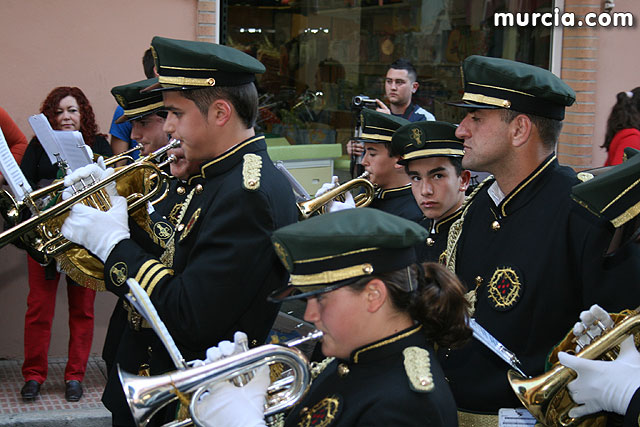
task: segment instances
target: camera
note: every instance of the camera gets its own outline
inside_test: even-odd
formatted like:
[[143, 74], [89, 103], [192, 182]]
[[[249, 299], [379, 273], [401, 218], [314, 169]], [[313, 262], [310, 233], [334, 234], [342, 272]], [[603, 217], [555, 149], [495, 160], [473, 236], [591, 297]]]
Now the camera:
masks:
[[377, 104], [376, 100], [364, 95], [353, 96], [351, 106], [352, 110], [359, 110], [363, 108], [375, 109], [377, 108]]

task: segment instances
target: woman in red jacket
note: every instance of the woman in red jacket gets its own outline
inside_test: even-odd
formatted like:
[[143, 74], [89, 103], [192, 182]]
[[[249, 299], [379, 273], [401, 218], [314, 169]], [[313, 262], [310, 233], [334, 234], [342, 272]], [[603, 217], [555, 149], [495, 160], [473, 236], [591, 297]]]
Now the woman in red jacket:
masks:
[[638, 87], [628, 92], [621, 92], [617, 94], [617, 102], [613, 107], [607, 122], [607, 127], [604, 144], [600, 147], [607, 149], [608, 156], [604, 166], [616, 165], [622, 163], [624, 148], [631, 147], [640, 150], [640, 87]]
[[[42, 265], [28, 254], [28, 274], [29, 290], [25, 320], [24, 344], [25, 358], [22, 368], [25, 384], [20, 392], [24, 401], [33, 401], [39, 393], [40, 385], [47, 379], [48, 353], [57, 287], [60, 277], [55, 261]], [[64, 375], [66, 387], [65, 396], [68, 401], [78, 401], [82, 395], [82, 385], [93, 337], [95, 291], [81, 286], [66, 276], [69, 311], [69, 327], [70, 331], [68, 359]], [[99, 134], [93, 110], [89, 101], [79, 88], [65, 86], [54, 88], [44, 100], [40, 111], [46, 116], [53, 129], [65, 131], [80, 131], [86, 144], [96, 153], [107, 156], [113, 153], [104, 135]], [[38, 188], [46, 186], [59, 176], [59, 168], [51, 163], [38, 139], [34, 137], [29, 143], [21, 162], [20, 167], [33, 188]]]

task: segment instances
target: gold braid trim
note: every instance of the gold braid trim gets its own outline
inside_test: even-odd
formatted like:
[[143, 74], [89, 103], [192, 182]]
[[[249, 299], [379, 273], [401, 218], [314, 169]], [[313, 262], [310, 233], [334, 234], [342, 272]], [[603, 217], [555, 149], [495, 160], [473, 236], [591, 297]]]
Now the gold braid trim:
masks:
[[318, 377], [326, 368], [329, 364], [335, 360], [335, 358], [333, 357], [328, 357], [319, 362], [311, 362], [310, 365], [310, 372], [312, 380]]
[[489, 180], [493, 179], [493, 175], [490, 175], [481, 182], [464, 201], [461, 207], [462, 214], [450, 227], [447, 238], [447, 247], [444, 253], [446, 261], [445, 267], [455, 274], [456, 272], [456, 266], [457, 246], [459, 238], [461, 234], [464, 220], [471, 203], [481, 188], [483, 188]]
[[[177, 230], [170, 242], [166, 246], [164, 251], [160, 258], [160, 262], [168, 267], [172, 267], [174, 258], [175, 250], [175, 240], [177, 239]], [[180, 212], [177, 218], [176, 227], [176, 231], [177, 227], [183, 220], [187, 210], [195, 193], [196, 188], [194, 187], [187, 196], [182, 204]]]

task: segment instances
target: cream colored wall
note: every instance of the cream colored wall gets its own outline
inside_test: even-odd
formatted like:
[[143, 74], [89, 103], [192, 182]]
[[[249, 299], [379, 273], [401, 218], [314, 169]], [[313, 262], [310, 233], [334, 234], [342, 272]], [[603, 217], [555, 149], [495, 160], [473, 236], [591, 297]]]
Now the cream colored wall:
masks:
[[606, 158], [606, 152], [599, 147], [603, 143], [606, 130], [606, 122], [612, 107], [615, 103], [616, 94], [621, 91], [628, 91], [640, 85], [640, 55], [638, 49], [640, 41], [640, 3], [636, 0], [616, 0], [614, 12], [631, 12], [634, 16], [635, 24], [634, 28], [599, 28], [599, 40], [597, 74], [596, 107], [596, 119], [593, 142], [593, 166], [602, 166]]
[[[193, 40], [196, 36], [197, 0], [120, 0], [98, 1], [76, 0], [2, 0], [0, 16], [0, 106], [7, 110], [29, 139], [33, 134], [27, 122], [27, 117], [38, 112], [40, 104], [48, 92], [56, 86], [67, 85], [80, 87], [92, 103], [101, 132], [107, 133], [116, 104], [110, 93], [111, 87], [145, 78], [140, 60], [154, 35]], [[24, 316], [28, 287], [26, 277], [26, 261], [24, 253], [10, 246], [0, 249], [0, 309], [2, 324], [0, 335], [0, 358], [22, 358]], [[66, 356], [68, 343], [66, 286], [59, 286], [50, 352], [50, 356]], [[96, 323], [92, 354], [100, 354], [109, 317], [116, 299], [110, 293], [99, 293], [96, 299]]]

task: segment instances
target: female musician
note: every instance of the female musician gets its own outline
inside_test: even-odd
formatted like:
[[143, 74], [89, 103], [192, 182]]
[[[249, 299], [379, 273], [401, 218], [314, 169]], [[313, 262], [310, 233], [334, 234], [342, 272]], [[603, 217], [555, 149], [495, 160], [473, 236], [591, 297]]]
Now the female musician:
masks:
[[[434, 345], [449, 347], [457, 345], [471, 336], [467, 323], [467, 306], [462, 285], [455, 276], [438, 264], [416, 264], [414, 245], [426, 238], [426, 230], [413, 222], [374, 209], [362, 208], [326, 214], [276, 230], [273, 239], [278, 255], [291, 274], [291, 286], [271, 294], [274, 301], [306, 297], [307, 304], [304, 318], [323, 332], [322, 352], [334, 360], [319, 364], [326, 367], [313, 382], [309, 391], [286, 418], [285, 425], [378, 426], [457, 426], [456, 404], [434, 353]], [[242, 388], [222, 384], [213, 386], [198, 404], [198, 413], [208, 425], [243, 426], [263, 425], [262, 405], [266, 386], [263, 370], [259, 369], [255, 378]], [[211, 350], [206, 353], [215, 359], [216, 350]]]
[[[50, 342], [52, 321], [54, 314], [56, 292], [60, 275], [57, 271], [55, 261], [43, 266], [29, 255], [27, 255], [29, 290], [25, 320], [25, 333], [24, 344], [25, 358], [22, 368], [25, 384], [20, 392], [24, 401], [34, 400], [39, 393], [40, 385], [46, 380], [48, 364], [47, 356]], [[65, 396], [68, 401], [78, 401], [82, 395], [81, 381], [83, 380], [92, 342], [93, 331], [95, 291], [78, 285], [67, 277], [70, 337], [68, 359], [64, 375], [66, 385]], [[53, 129], [67, 131], [80, 131], [86, 144], [90, 146], [96, 153], [108, 156], [112, 154], [111, 149], [104, 135], [99, 134], [92, 107], [83, 92], [78, 87], [57, 87], [49, 93], [43, 102], [40, 110], [47, 118]], [[21, 168], [33, 188], [43, 187], [58, 177], [58, 167], [52, 164], [39, 141], [34, 137], [29, 143], [21, 163]]]

